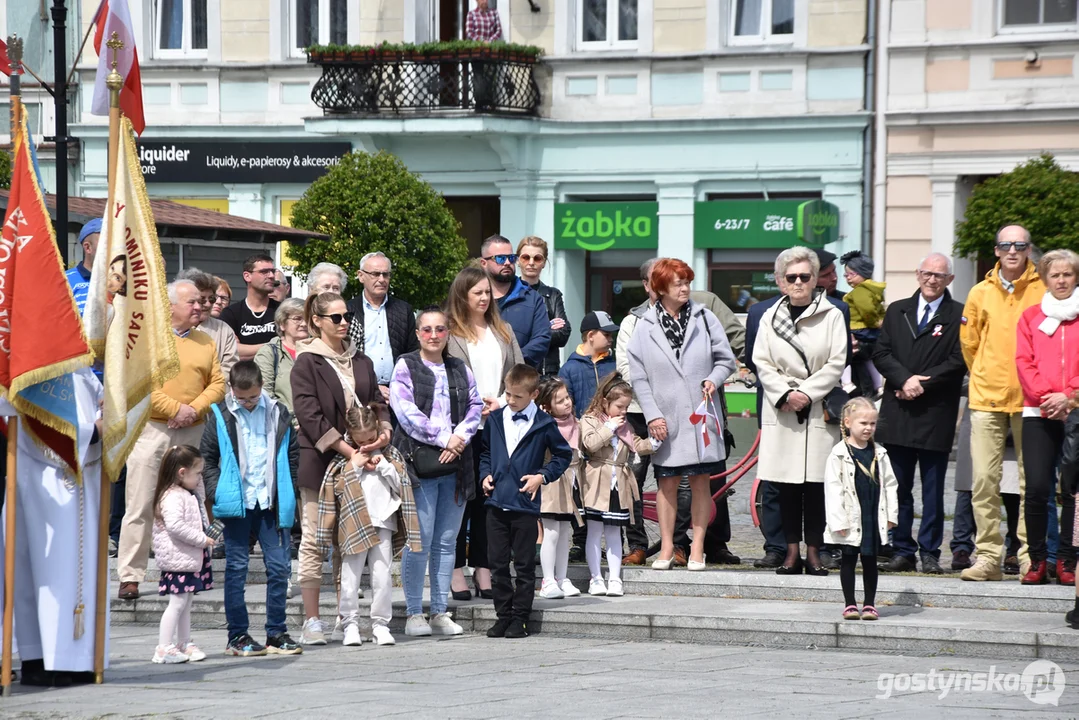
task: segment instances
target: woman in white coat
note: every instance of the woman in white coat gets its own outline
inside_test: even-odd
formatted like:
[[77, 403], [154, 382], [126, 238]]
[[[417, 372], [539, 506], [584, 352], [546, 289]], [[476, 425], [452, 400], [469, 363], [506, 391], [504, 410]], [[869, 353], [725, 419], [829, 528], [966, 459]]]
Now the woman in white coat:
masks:
[[815, 286], [820, 268], [818, 256], [808, 248], [799, 246], [783, 251], [775, 261], [775, 278], [784, 297], [765, 312], [761, 320], [753, 353], [764, 395], [761, 414], [761, 436], [758, 471], [760, 478], [777, 484], [787, 555], [777, 574], [798, 574], [804, 571], [800, 553], [803, 523], [805, 531], [807, 574], [826, 576], [819, 554], [825, 526], [824, 473], [828, 454], [840, 438], [839, 427], [825, 423], [822, 400], [839, 383], [846, 362], [847, 340], [843, 315]]

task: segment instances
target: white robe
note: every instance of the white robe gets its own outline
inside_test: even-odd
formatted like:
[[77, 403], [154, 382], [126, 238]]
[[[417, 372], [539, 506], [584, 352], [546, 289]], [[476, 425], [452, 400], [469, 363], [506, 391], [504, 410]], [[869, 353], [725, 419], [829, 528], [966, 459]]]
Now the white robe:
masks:
[[[103, 391], [101, 384], [90, 370], [82, 369], [73, 374], [79, 420], [78, 449], [83, 465], [83, 482], [81, 488], [68, 479], [58, 463], [46, 457], [19, 423], [18, 443], [16, 507], [15, 603], [14, 618], [15, 645], [21, 660], [43, 659], [46, 670], [84, 672], [93, 670], [96, 613], [98, 525], [101, 502], [101, 442], [90, 445]], [[79, 553], [79, 493], [83, 493], [82, 590], [83, 635], [79, 640], [74, 639], [75, 609], [78, 604]], [[2, 585], [4, 556], [3, 545], [7, 534], [0, 533], [0, 581]], [[11, 415], [14, 411], [8, 403], [0, 400], [0, 415]], [[106, 643], [105, 662], [108, 667], [108, 647]], [[0, 612], [4, 599], [0, 592]], [[106, 640], [109, 623], [106, 615]]]

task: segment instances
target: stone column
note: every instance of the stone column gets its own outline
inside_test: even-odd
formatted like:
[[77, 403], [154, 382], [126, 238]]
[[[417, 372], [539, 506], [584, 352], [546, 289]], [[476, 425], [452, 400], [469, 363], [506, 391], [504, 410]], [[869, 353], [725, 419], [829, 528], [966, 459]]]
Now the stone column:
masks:
[[694, 249], [694, 205], [697, 198], [695, 180], [690, 178], [673, 178], [658, 182], [659, 226], [657, 256], [679, 258], [686, 262], [693, 268], [695, 277], [691, 287], [695, 290], [708, 290], [707, 265], [707, 251]]

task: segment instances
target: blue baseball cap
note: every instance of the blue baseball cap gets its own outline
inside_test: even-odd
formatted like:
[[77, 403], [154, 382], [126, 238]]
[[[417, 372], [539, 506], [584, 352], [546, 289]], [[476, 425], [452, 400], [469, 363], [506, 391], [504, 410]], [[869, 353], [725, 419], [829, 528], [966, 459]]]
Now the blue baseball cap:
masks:
[[97, 233], [98, 235], [102, 230], [102, 218], [94, 218], [85, 224], [82, 228], [77, 241], [81, 244], [85, 240], [87, 236]]

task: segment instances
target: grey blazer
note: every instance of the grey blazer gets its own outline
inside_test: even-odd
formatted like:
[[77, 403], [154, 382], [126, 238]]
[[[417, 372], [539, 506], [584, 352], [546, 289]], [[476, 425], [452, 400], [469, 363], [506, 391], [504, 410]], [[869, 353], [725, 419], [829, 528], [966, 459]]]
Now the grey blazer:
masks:
[[[500, 382], [498, 393], [500, 397], [504, 391], [504, 376], [513, 365], [524, 363], [523, 356], [515, 334], [510, 330], [510, 343], [506, 343], [496, 331], [494, 335], [502, 352], [502, 374], [503, 378]], [[462, 360], [472, 370], [467, 344], [467, 340], [463, 337], [450, 333], [445, 352], [450, 356]]]

